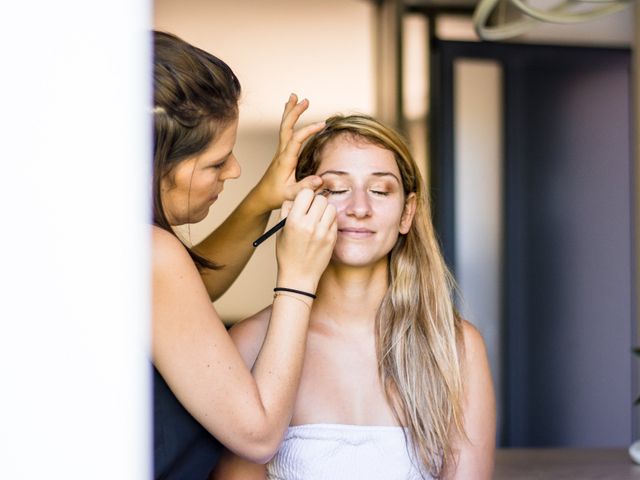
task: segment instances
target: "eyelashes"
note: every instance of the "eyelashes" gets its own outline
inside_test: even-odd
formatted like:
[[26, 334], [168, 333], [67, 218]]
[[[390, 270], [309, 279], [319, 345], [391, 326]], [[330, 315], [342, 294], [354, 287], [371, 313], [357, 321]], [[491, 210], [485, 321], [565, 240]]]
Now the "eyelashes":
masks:
[[[327, 189], [329, 188], [321, 190], [321, 194], [332, 195], [341, 195], [349, 192], [349, 190], [345, 189]], [[376, 195], [381, 196], [388, 196], [390, 192], [384, 191], [374, 190], [370, 190], [370, 192]]]
[[232, 158], [233, 152], [232, 152], [227, 155], [219, 160], [218, 163], [214, 164], [209, 167], [210, 168], [214, 170], [220, 170], [224, 168], [227, 164], [230, 158]]
[[339, 190], [323, 189], [321, 193], [321, 194], [332, 195], [338, 195], [343, 194], [347, 192], [347, 190]]

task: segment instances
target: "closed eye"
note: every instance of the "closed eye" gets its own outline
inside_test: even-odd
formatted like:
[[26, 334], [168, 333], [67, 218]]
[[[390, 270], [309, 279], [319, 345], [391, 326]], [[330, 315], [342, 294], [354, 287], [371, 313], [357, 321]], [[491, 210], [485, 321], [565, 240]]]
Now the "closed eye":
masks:
[[324, 194], [333, 195], [337, 195], [342, 194], [347, 192], [349, 190], [343, 189], [345, 190], [337, 190], [325, 189], [320, 193]]
[[233, 152], [231, 151], [223, 157], [218, 160], [218, 162], [209, 167], [215, 170], [219, 170], [223, 168], [227, 164], [228, 160], [233, 157], [232, 156]]
[[377, 195], [384, 196], [390, 195], [389, 194], [389, 192], [383, 191], [371, 190], [371, 192]]

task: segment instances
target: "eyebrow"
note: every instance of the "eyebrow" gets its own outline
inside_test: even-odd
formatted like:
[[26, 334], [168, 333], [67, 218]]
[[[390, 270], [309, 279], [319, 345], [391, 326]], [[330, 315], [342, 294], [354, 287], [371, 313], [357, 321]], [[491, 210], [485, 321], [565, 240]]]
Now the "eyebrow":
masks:
[[[369, 175], [379, 177], [390, 176], [396, 179], [397, 183], [401, 183], [399, 178], [394, 174], [390, 172], [382, 171], [380, 172], [373, 172]], [[346, 171], [332, 170], [328, 170], [320, 174], [317, 176], [323, 177], [324, 175], [331, 174], [342, 176], [347, 176], [350, 174]]]

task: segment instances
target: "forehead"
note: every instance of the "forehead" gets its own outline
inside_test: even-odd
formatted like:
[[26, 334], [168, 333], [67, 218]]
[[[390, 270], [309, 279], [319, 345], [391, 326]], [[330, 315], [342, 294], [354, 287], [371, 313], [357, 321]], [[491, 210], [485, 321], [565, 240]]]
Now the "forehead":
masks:
[[343, 171], [353, 176], [366, 176], [373, 173], [390, 172], [400, 179], [400, 172], [394, 154], [389, 150], [369, 142], [362, 138], [340, 135], [326, 144], [321, 154], [317, 172], [319, 174], [327, 170], [334, 170]]

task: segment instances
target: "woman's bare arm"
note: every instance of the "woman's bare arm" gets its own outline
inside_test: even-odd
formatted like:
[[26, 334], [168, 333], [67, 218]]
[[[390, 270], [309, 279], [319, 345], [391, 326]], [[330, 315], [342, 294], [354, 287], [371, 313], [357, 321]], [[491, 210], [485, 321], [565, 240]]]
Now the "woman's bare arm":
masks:
[[[267, 308], [250, 318], [236, 324], [229, 332], [234, 343], [238, 349], [248, 368], [252, 368], [264, 340], [269, 323], [271, 308]], [[226, 449], [211, 475], [209, 480], [266, 480], [266, 465], [255, 463], [240, 457]]]
[[[290, 419], [302, 367], [310, 309], [301, 300], [281, 295], [274, 302], [267, 334], [252, 374], [238, 352], [212, 306], [200, 276], [184, 247], [172, 234], [153, 227], [153, 273], [152, 342], [154, 363], [178, 399], [196, 419], [231, 451], [257, 462], [266, 462], [276, 451]], [[279, 262], [278, 285], [314, 292], [319, 277], [329, 259], [335, 240], [335, 210], [326, 206], [326, 199], [314, 196], [312, 191], [303, 191], [296, 199], [289, 213], [290, 220], [278, 240], [278, 254], [287, 258]], [[318, 215], [323, 211], [321, 220], [310, 218]]]
[[211, 300], [215, 301], [228, 289], [244, 268], [255, 250], [251, 242], [264, 233], [271, 211], [279, 208], [285, 200], [292, 200], [298, 192], [304, 188], [316, 189], [322, 182], [318, 176], [307, 177], [299, 182], [295, 182], [295, 170], [300, 147], [308, 137], [322, 128], [322, 124], [313, 124], [295, 131], [295, 125], [309, 104], [306, 99], [298, 103], [296, 95], [292, 95], [285, 106], [280, 128], [278, 149], [272, 162], [259, 182], [220, 226], [205, 239], [195, 247], [196, 252], [225, 266], [222, 270], [202, 272], [202, 277]]
[[465, 361], [463, 382], [465, 389], [464, 412], [464, 427], [468, 439], [456, 438], [453, 447], [458, 456], [456, 469], [450, 468], [444, 478], [459, 480], [467, 479], [488, 480], [492, 478], [494, 463], [496, 426], [495, 400], [491, 376], [484, 342], [478, 330], [468, 322], [464, 322], [464, 329]]

